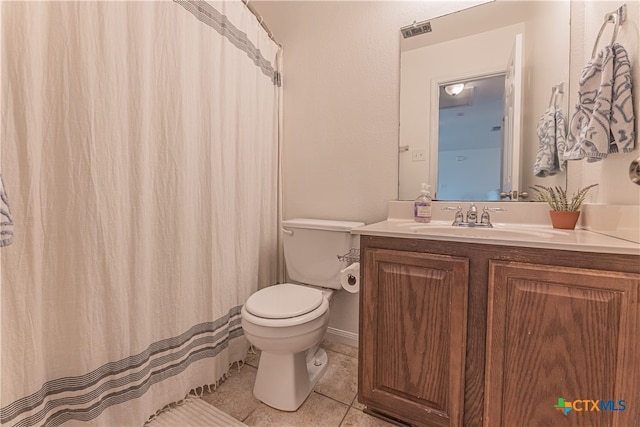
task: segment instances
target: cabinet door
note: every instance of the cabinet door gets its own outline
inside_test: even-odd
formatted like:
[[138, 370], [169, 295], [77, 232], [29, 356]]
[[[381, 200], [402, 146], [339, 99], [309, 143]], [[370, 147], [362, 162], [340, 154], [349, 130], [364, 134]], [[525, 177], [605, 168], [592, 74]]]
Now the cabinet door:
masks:
[[365, 252], [361, 298], [360, 400], [370, 407], [415, 425], [434, 426], [458, 426], [462, 424], [467, 297], [469, 264], [467, 258], [379, 249], [370, 249]]
[[640, 275], [605, 271], [500, 261], [490, 261], [484, 426], [636, 426], [638, 421], [638, 388], [640, 383], [638, 334], [640, 330], [639, 297]]

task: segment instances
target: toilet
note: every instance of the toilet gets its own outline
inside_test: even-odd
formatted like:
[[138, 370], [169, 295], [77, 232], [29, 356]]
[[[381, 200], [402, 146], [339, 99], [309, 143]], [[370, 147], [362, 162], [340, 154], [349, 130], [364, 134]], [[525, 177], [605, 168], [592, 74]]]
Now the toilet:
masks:
[[267, 405], [283, 411], [295, 411], [302, 404], [326, 369], [328, 360], [326, 352], [319, 347], [328, 327], [330, 301], [334, 292], [341, 288], [340, 271], [349, 264], [339, 260], [337, 255], [343, 255], [360, 246], [357, 237], [350, 234], [351, 229], [365, 225], [361, 222], [321, 220], [317, 219], [293, 219], [282, 222], [282, 227], [285, 262], [290, 283], [278, 284], [259, 290], [248, 298], [241, 311], [241, 323], [246, 337], [250, 343], [262, 351], [254, 388], [254, 396]]

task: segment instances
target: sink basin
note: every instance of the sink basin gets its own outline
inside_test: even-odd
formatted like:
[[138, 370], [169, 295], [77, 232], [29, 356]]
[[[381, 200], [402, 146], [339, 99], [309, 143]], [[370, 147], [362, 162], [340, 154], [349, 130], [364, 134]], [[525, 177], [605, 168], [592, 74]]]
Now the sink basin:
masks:
[[458, 236], [463, 237], [488, 238], [523, 238], [527, 237], [544, 238], [550, 238], [560, 235], [568, 235], [568, 233], [561, 231], [545, 229], [505, 227], [483, 228], [485, 227], [463, 227], [428, 225], [414, 225], [408, 228], [416, 233], [430, 235]]

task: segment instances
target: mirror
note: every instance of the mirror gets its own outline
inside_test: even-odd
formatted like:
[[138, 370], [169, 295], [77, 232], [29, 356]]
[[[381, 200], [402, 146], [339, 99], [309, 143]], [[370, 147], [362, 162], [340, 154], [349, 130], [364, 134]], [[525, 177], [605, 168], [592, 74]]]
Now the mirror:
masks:
[[[537, 122], [549, 105], [553, 87], [562, 84], [566, 89], [569, 85], [569, 35], [570, 3], [563, 1], [518, 1], [499, 0], [429, 20], [431, 31], [401, 39], [399, 174], [399, 200], [413, 200], [419, 192], [422, 181], [431, 184], [436, 200], [524, 200], [517, 196], [534, 184], [565, 186], [566, 173], [543, 178], [535, 177], [533, 170], [539, 143], [536, 131]], [[491, 84], [502, 88], [501, 93], [486, 94], [481, 83], [492, 77], [501, 77], [505, 84]], [[460, 83], [468, 84], [469, 89], [453, 96], [446, 93], [446, 87]], [[565, 94], [554, 98], [567, 117], [569, 102]], [[428, 18], [414, 17], [421, 25]], [[478, 106], [486, 100], [491, 106]], [[487, 181], [481, 188], [480, 181]]]

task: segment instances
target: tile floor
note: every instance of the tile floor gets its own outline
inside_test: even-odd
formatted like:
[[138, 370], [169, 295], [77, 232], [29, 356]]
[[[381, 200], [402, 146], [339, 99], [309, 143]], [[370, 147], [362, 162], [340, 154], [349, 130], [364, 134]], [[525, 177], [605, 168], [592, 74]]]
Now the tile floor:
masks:
[[214, 392], [205, 394], [203, 399], [228, 414], [250, 426], [333, 427], [389, 427], [394, 425], [364, 413], [362, 410], [364, 406], [357, 402], [357, 348], [326, 340], [321, 344], [329, 356], [329, 366], [309, 397], [296, 412], [285, 412], [274, 409], [262, 403], [254, 397], [252, 391], [260, 355], [249, 355], [245, 365], [240, 370], [232, 368], [229, 376]]

